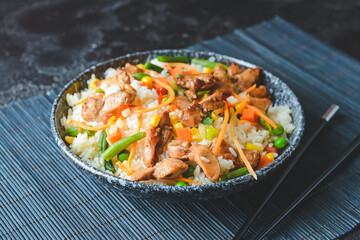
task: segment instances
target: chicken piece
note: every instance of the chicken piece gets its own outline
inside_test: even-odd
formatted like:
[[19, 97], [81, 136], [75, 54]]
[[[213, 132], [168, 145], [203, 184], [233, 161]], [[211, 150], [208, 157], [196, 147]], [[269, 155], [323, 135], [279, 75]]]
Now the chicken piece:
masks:
[[184, 160], [188, 159], [189, 150], [191, 146], [191, 143], [181, 140], [174, 140], [170, 142], [167, 147], [168, 147], [169, 156], [172, 158], [174, 158]]
[[99, 88], [100, 88], [102, 84], [106, 84], [107, 86], [116, 85], [120, 87], [120, 89], [124, 89], [123, 88], [126, 84], [130, 84], [130, 78], [128, 74], [123, 69], [119, 69], [117, 70], [118, 74], [116, 76], [101, 80], [95, 81], [94, 84]]
[[124, 69], [128, 74], [132, 76], [133, 74], [138, 73], [143, 73], [143, 70], [134, 65], [130, 64], [131, 63], [126, 63]]
[[243, 69], [239, 67], [240, 66], [234, 63], [232, 63], [228, 68], [227, 70], [228, 74], [230, 77], [231, 78], [236, 78], [236, 74], [237, 75], [243, 72], [244, 71]]
[[88, 122], [94, 121], [99, 122], [103, 121], [106, 115], [115, 111], [121, 106], [125, 105], [129, 105], [135, 100], [136, 94], [136, 90], [132, 88], [129, 84], [125, 84], [124, 89], [117, 92], [109, 95], [102, 99], [100, 99], [97, 97], [90, 97], [83, 103], [82, 108], [81, 114], [84, 120]]
[[178, 177], [188, 169], [188, 164], [187, 164], [180, 160], [172, 158], [170, 158], [162, 160], [155, 165], [155, 169], [153, 173], [153, 175], [157, 180], [162, 179], [167, 177], [171, 175], [171, 177]]
[[272, 105], [272, 101], [270, 99], [266, 98], [255, 98], [251, 97], [250, 96], [248, 104], [249, 102], [249, 104], [254, 106], [261, 110], [262, 111], [267, 111], [268, 108]]
[[159, 113], [160, 121], [157, 127], [150, 125], [146, 132], [145, 145], [143, 160], [144, 165], [147, 167], [153, 167], [158, 161], [160, 155], [164, 152], [164, 147], [168, 144], [171, 139], [173, 133], [172, 126], [170, 120], [168, 110], [163, 112]]
[[[260, 161], [261, 156], [259, 152], [255, 152], [251, 150], [242, 149], [243, 152], [250, 164], [253, 169], [255, 169], [258, 165]], [[245, 167], [245, 165], [241, 159], [241, 164], [238, 168]]]
[[260, 74], [260, 68], [254, 68], [256, 69], [250, 68], [248, 68], [240, 74], [235, 76], [237, 76], [237, 87], [239, 91], [243, 91], [247, 89], [256, 82]]
[[191, 90], [186, 90], [184, 93], [190, 98], [193, 100], [197, 99], [198, 97], [196, 93]]
[[202, 106], [198, 103], [194, 101], [186, 108], [176, 112], [176, 115], [183, 125], [187, 127], [197, 127], [199, 123], [201, 123], [203, 119], [204, 119], [206, 115], [204, 114]]
[[271, 97], [269, 93], [264, 85], [260, 85], [260, 86], [249, 92], [250, 96], [257, 98], [269, 98]]
[[199, 165], [204, 172], [205, 174], [210, 180], [215, 181], [219, 179], [221, 175], [221, 171], [219, 162], [218, 160], [208, 147], [198, 144], [194, 144], [191, 148], [190, 146], [189, 160], [194, 161]]
[[139, 170], [132, 174], [131, 176], [131, 180], [136, 181], [147, 180], [153, 177], [152, 176], [152, 175], [155, 169], [156, 168], [146, 168]]
[[172, 103], [174, 105], [179, 109], [184, 109], [191, 105], [191, 102], [187, 97], [179, 95], [177, 96], [176, 96]]
[[208, 90], [214, 86], [220, 81], [216, 80], [211, 73], [201, 73], [199, 74], [185, 74], [177, 78], [176, 79], [176, 84], [188, 89], [193, 90], [191, 91], [195, 92], [203, 90]]
[[213, 72], [213, 76], [218, 79], [221, 83], [227, 83], [229, 80], [229, 78], [225, 70], [224, 66], [220, 65], [218, 65], [214, 67]]
[[211, 111], [224, 107], [225, 103], [223, 102], [224, 98], [224, 94], [223, 91], [219, 90], [216, 90], [216, 91], [204, 99], [199, 103], [201, 105], [205, 112]]

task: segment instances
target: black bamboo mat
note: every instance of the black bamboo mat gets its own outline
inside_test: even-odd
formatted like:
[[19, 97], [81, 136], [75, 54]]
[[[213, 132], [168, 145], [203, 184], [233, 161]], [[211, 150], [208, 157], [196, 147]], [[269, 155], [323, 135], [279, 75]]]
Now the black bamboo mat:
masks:
[[[275, 174], [248, 191], [226, 198], [196, 203], [167, 203], [128, 198], [99, 184], [81, 172], [64, 155], [58, 148], [51, 135], [49, 124], [49, 115], [53, 99], [55, 95], [55, 91], [46, 95], [41, 95], [0, 108], [0, 239], [231, 239], [238, 228], [276, 177]], [[360, 131], [360, 77], [360, 64], [295, 27], [279, 17], [244, 30], [236, 30], [229, 34], [189, 47], [190, 49], [207, 50], [229, 55], [257, 64], [277, 75], [291, 87], [297, 95], [305, 111], [308, 130], [332, 102], [341, 106], [340, 112], [320, 136], [289, 177], [287, 183], [283, 185], [248, 234], [248, 239], [257, 232], [313, 179], [319, 171], [325, 168]], [[354, 228], [360, 221], [360, 151], [356, 151], [343, 166], [315, 191], [268, 236], [272, 239], [332, 239], [340, 236]]]

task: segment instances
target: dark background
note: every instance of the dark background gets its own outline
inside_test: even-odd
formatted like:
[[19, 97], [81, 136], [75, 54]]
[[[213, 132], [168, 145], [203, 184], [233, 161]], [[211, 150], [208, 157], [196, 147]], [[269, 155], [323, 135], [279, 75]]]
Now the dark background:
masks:
[[[302, 29], [359, 60], [360, 56], [360, 1], [318, 0], [307, 1], [299, 0], [265, 1], [203, 1], [199, 0], [175, 1], [73, 1], [61, 1], [57, 0], [29, 2], [24, 0], [1, 0], [0, 5], [0, 105], [37, 95], [65, 85], [69, 80], [87, 67], [101, 61], [127, 53], [147, 49], [180, 48], [230, 32], [236, 28], [245, 28], [278, 15]], [[359, 227], [343, 238], [350, 239], [360, 239]]]

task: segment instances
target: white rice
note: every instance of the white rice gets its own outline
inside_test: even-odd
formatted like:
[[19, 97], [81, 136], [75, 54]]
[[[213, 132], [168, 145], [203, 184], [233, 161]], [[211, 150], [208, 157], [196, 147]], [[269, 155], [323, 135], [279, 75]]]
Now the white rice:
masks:
[[[85, 133], [78, 135], [70, 146], [72, 152], [80, 157], [82, 160], [100, 170], [113, 174], [109, 171], [105, 170], [104, 165], [104, 160], [98, 156], [98, 146], [97, 146], [101, 131], [98, 131], [95, 135], [90, 137]], [[269, 142], [273, 142], [277, 137], [271, 136], [267, 130], [259, 129], [249, 124], [240, 124], [235, 120], [234, 129], [234, 133], [243, 149], [248, 142], [250, 143], [265, 147]], [[83, 122], [84, 120], [81, 115], [82, 104], [76, 106], [76, 103], [96, 93], [91, 87], [78, 93], [72, 94], [67, 94], [66, 99], [68, 103], [72, 108], [69, 109], [67, 117], [65, 115], [61, 120], [61, 124], [66, 128], [72, 127], [65, 122], [69, 119], [73, 119], [77, 121]], [[281, 124], [284, 128], [285, 132], [284, 136], [292, 132], [295, 128], [292, 123], [291, 112], [289, 106], [272, 106], [268, 111], [268, 116], [276, 122]], [[141, 81], [134, 81], [130, 84], [137, 92], [137, 97], [141, 100], [143, 107], [150, 108], [154, 107], [158, 105], [158, 95], [154, 89], [149, 89], [145, 86], [141, 86]], [[110, 132], [116, 132], [118, 127], [122, 128], [126, 136], [131, 135], [137, 132], [138, 124], [138, 114], [128, 115], [125, 121], [118, 119], [115, 125], [110, 128]], [[142, 161], [144, 146], [144, 138], [138, 142], [136, 151], [130, 167], [134, 170], [139, 170], [145, 168]], [[190, 179], [201, 184], [207, 184], [212, 183], [202, 171], [200, 167], [196, 165], [194, 175]], [[233, 161], [220, 156], [218, 159], [222, 173], [226, 173], [234, 167]], [[141, 131], [145, 131], [152, 117], [160, 111], [155, 111], [143, 114], [143, 119]], [[103, 83], [101, 87], [105, 92], [105, 96], [116, 92], [120, 89], [117, 85], [107, 86]], [[221, 117], [211, 125], [206, 125], [206, 127], [213, 127], [220, 130], [224, 119]], [[110, 68], [103, 73], [105, 78], [113, 77], [117, 74], [116, 69]], [[114, 175], [124, 178], [131, 179], [128, 175], [116, 166]], [[228, 125], [224, 138], [233, 146], [235, 145], [230, 136]], [[204, 139], [200, 142], [191, 142], [194, 144], [200, 144], [209, 147], [212, 141]], [[237, 99], [230, 96], [227, 100], [233, 104], [237, 104]], [[170, 157], [167, 150], [161, 156], [161, 160]], [[164, 65], [154, 58], [151, 62], [160, 66]], [[238, 156], [236, 152], [232, 147], [228, 149], [234, 156]], [[104, 124], [94, 122], [86, 124], [96, 126]], [[167, 77], [168, 73], [164, 70], [161, 74], [162, 77]], [[88, 81], [89, 86], [95, 77], [94, 74]], [[192, 65], [200, 71], [203, 71], [203, 67]], [[207, 158], [202, 157], [203, 162], [209, 162]], [[156, 184], [163, 184], [160, 180]], [[126, 165], [127, 161], [122, 162]]]

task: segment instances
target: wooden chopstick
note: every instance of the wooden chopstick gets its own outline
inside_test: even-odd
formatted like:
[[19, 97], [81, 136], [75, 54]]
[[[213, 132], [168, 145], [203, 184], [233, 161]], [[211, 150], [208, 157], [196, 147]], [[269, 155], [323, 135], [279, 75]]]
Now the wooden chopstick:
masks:
[[308, 186], [306, 190], [305, 190], [293, 201], [291, 203], [284, 211], [280, 213], [277, 218], [262, 231], [256, 238], [256, 240], [263, 238], [267, 234], [285, 217], [305, 198], [307, 197], [309, 193], [310, 193], [329, 175], [359, 146], [360, 142], [360, 133], [353, 141], [343, 152], [321, 175]]
[[284, 179], [288, 174], [294, 166], [305, 151], [324, 127], [328, 121], [332, 118], [339, 108], [339, 105], [332, 104], [322, 117], [321, 121], [317, 127], [310, 131], [310, 135], [306, 141], [303, 141], [304, 143], [300, 148], [296, 155], [291, 160], [287, 167], [282, 173], [269, 193], [267, 194], [254, 213], [248, 217], [248, 218], [236, 234], [233, 240], [237, 240], [241, 239], [244, 234], [267, 203]]

